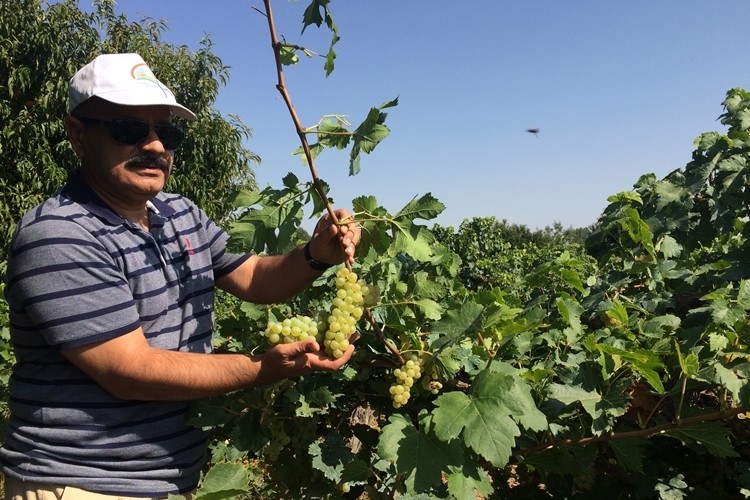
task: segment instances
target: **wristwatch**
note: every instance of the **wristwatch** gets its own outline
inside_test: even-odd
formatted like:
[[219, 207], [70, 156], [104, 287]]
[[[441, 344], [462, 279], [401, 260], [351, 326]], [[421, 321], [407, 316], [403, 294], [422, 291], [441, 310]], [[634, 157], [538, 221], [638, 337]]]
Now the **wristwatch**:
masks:
[[311, 255], [309, 247], [311, 243], [308, 241], [304, 247], [304, 256], [309, 266], [313, 269], [317, 271], [324, 271], [334, 266], [333, 264], [329, 264], [318, 261], [314, 259]]

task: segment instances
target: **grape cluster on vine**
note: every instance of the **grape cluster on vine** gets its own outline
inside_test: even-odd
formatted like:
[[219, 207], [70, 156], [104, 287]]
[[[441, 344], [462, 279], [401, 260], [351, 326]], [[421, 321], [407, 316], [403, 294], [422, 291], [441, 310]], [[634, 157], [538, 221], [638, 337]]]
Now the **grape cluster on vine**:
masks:
[[340, 358], [349, 346], [349, 339], [356, 331], [356, 324], [363, 314], [364, 297], [363, 290], [367, 292], [367, 286], [364, 280], [359, 280], [357, 274], [345, 267], [336, 272], [336, 296], [332, 302], [332, 307], [327, 321], [328, 325], [323, 342], [326, 351], [332, 358]]
[[308, 316], [298, 315], [278, 322], [270, 320], [264, 333], [270, 345], [295, 342], [313, 338], [323, 343], [326, 353], [333, 358], [340, 358], [349, 346], [349, 339], [356, 331], [356, 324], [363, 315], [365, 307], [371, 307], [378, 303], [380, 292], [377, 286], [368, 284], [349, 268], [343, 267], [335, 274], [336, 295], [332, 301], [331, 309], [326, 320], [319, 321]]
[[422, 375], [422, 361], [419, 355], [413, 354], [406, 357], [406, 363], [400, 368], [395, 368], [392, 372], [395, 379], [389, 390], [394, 408], [400, 408], [409, 400], [411, 393], [411, 389], [416, 381], [420, 379]]
[[265, 333], [266, 338], [271, 345], [275, 345], [281, 343], [290, 343], [310, 339], [317, 339], [319, 332], [319, 325], [312, 317], [298, 315], [291, 318], [287, 318], [279, 322], [269, 321]]

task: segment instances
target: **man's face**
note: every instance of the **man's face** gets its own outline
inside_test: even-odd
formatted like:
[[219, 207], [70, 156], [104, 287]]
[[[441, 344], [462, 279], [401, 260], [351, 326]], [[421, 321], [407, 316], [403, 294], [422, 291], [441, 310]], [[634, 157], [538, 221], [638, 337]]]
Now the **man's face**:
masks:
[[[82, 105], [75, 113], [76, 117], [66, 119], [66, 123], [73, 148], [81, 159], [83, 175], [91, 187], [105, 200], [130, 205], [141, 205], [162, 190], [171, 172], [175, 151], [167, 149], [153, 127], [157, 125], [170, 124], [171, 114], [168, 106], [124, 106], [98, 100], [91, 105]], [[112, 120], [131, 120], [147, 124], [149, 128], [148, 134], [135, 144], [128, 144], [116, 139], [117, 133], [112, 133]], [[120, 128], [125, 124], [126, 131], [134, 129], [126, 123], [119, 123]]]

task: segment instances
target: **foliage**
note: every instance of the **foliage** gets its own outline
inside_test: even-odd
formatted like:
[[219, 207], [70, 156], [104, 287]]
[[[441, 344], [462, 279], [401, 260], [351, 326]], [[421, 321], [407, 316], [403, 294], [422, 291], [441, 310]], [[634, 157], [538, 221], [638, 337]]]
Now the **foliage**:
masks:
[[7, 248], [16, 222], [24, 212], [39, 203], [63, 184], [68, 171], [78, 167], [78, 161], [68, 145], [62, 119], [67, 114], [68, 80], [78, 69], [100, 53], [115, 52], [139, 52], [152, 67], [155, 73], [172, 88], [178, 99], [198, 115], [198, 120], [185, 123], [186, 139], [177, 154], [175, 172], [167, 189], [181, 192], [206, 209], [214, 219], [222, 223], [231, 217], [231, 195], [237, 188], [254, 188], [254, 177], [250, 166], [259, 159], [242, 145], [251, 132], [236, 116], [225, 120], [213, 108], [220, 86], [228, 80], [228, 69], [213, 52], [210, 40], [204, 39], [197, 53], [168, 44], [160, 40], [167, 24], [147, 19], [137, 24], [114, 12], [115, 2], [102, 0], [96, 3], [92, 13], [82, 11], [74, 0], [65, 0], [48, 5], [40, 0], [11, 0], [0, 3], [0, 138], [0, 249], [0, 262], [5, 262]]
[[[358, 326], [362, 333], [353, 362], [341, 372], [316, 374], [199, 403], [193, 423], [214, 429], [213, 462], [264, 463], [265, 480], [244, 490], [254, 498], [359, 498], [503, 498], [627, 496], [632, 498], [741, 497], [750, 491], [744, 412], [748, 397], [747, 335], [750, 300], [747, 195], [748, 122], [750, 99], [743, 89], [729, 91], [721, 121], [730, 128], [726, 135], [710, 133], [697, 138], [693, 162], [658, 181], [651, 175], [643, 176], [631, 191], [615, 194], [587, 240], [588, 257], [576, 243], [531, 244], [528, 231], [509, 245], [513, 228], [490, 219], [466, 221], [458, 232], [424, 226], [444, 209], [429, 193], [392, 215], [368, 195], [352, 201], [364, 233], [354, 271], [381, 289], [381, 300]], [[261, 196], [248, 196], [232, 232], [241, 246], [270, 250], [288, 240], [312, 186], [288, 174], [281, 189], [268, 188]], [[329, 309], [334, 268], [291, 302], [265, 307], [243, 304], [233, 319], [219, 324], [226, 347], [248, 353], [266, 348], [261, 333], [268, 320]], [[388, 390], [396, 367], [408, 352], [421, 355], [426, 379], [412, 387], [412, 398], [401, 408], [393, 408]], [[463, 259], [482, 263], [487, 282], [465, 280]], [[520, 247], [538, 252], [527, 262], [512, 253]], [[434, 391], [433, 381], [442, 383], [442, 391]], [[495, 279], [500, 286], [481, 286]], [[282, 221], [278, 232], [269, 229]]]
[[437, 239], [444, 243], [462, 258], [462, 265], [459, 275], [463, 285], [472, 290], [499, 288], [527, 299], [534, 293], [538, 294], [542, 292], [529, 284], [528, 276], [534, 269], [564, 252], [572, 253], [583, 267], [588, 259], [583, 249], [581, 235], [586, 233], [587, 229], [565, 230], [558, 224], [541, 230], [533, 231], [522, 225], [510, 224], [505, 220], [499, 221], [493, 217], [477, 217], [463, 221], [455, 232], [452, 227], [443, 227], [437, 224], [432, 229]]

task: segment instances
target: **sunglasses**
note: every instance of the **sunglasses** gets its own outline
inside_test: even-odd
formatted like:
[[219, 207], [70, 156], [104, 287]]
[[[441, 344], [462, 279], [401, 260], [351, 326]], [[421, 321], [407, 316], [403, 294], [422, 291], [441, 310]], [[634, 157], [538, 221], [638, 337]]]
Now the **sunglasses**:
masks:
[[165, 149], [172, 150], [176, 149], [179, 145], [184, 137], [184, 133], [183, 129], [177, 126], [168, 124], [157, 124], [152, 127], [147, 123], [142, 121], [131, 119], [116, 119], [108, 121], [87, 117], [77, 117], [82, 123], [100, 125], [109, 129], [111, 137], [116, 141], [124, 144], [135, 145], [142, 143], [147, 137], [152, 129], [154, 130]]

